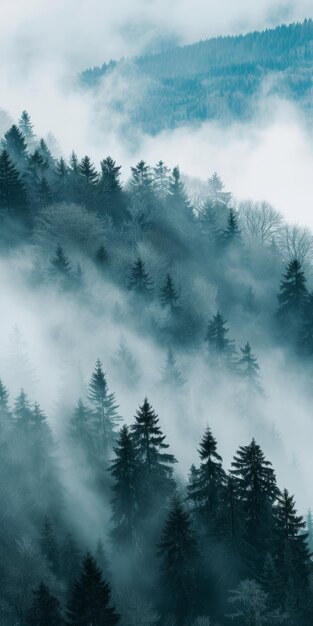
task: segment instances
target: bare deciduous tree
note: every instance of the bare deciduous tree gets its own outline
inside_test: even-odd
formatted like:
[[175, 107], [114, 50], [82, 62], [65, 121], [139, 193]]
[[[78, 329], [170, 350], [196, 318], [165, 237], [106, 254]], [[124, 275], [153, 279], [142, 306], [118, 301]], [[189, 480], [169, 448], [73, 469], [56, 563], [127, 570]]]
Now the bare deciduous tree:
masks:
[[244, 230], [249, 237], [258, 239], [260, 241], [264, 244], [270, 243], [274, 237], [275, 238], [279, 236], [284, 227], [283, 218], [279, 211], [278, 211], [267, 202], [260, 202], [247, 201], [239, 203], [238, 208], [242, 225]]

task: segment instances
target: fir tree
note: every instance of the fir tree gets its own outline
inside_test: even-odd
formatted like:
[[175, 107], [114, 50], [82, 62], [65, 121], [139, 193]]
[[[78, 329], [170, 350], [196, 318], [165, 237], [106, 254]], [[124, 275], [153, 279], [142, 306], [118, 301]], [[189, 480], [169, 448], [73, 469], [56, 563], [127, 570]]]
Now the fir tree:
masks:
[[49, 205], [52, 201], [53, 197], [52, 191], [46, 177], [44, 176], [40, 178], [40, 179], [37, 186], [37, 201], [41, 208], [42, 207]]
[[181, 216], [185, 216], [188, 220], [192, 219], [193, 215], [191, 203], [186, 192], [184, 183], [181, 179], [180, 171], [178, 166], [172, 170], [170, 181], [169, 192], [169, 199], [170, 207], [180, 214]]
[[25, 212], [27, 205], [25, 189], [17, 169], [10, 159], [9, 154], [6, 150], [2, 150], [0, 154], [0, 209], [4, 209], [11, 213], [16, 212], [19, 214], [23, 214]]
[[242, 355], [238, 361], [239, 373], [240, 376], [244, 382], [246, 398], [246, 400], [250, 408], [251, 402], [255, 396], [260, 395], [260, 396], [264, 395], [262, 387], [260, 383], [259, 365], [257, 359], [253, 354], [249, 342], [247, 342], [244, 348], [240, 348]]
[[136, 412], [135, 418], [135, 422], [131, 427], [135, 444], [138, 448], [140, 460], [149, 474], [153, 473], [165, 478], [171, 478], [173, 471], [173, 465], [176, 461], [174, 455], [164, 452], [164, 450], [168, 449], [169, 445], [165, 443], [166, 436], [163, 434], [159, 425], [159, 419], [146, 397], [143, 403]]
[[97, 447], [100, 458], [106, 455], [108, 447], [112, 446], [116, 438], [115, 428], [116, 428], [121, 419], [118, 413], [118, 406], [116, 403], [115, 394], [109, 391], [104, 371], [100, 360], [98, 359], [91, 377], [88, 390], [88, 398], [92, 408], [93, 416], [93, 433], [94, 443]]
[[233, 209], [229, 209], [229, 212], [227, 220], [227, 227], [224, 231], [222, 237], [223, 244], [227, 246], [233, 246], [237, 245], [241, 243], [241, 231], [239, 227], [237, 213]]
[[84, 453], [88, 459], [92, 459], [93, 447], [92, 429], [91, 418], [91, 412], [82, 399], [79, 399], [71, 417], [69, 426], [68, 435], [73, 444]]
[[153, 180], [150, 166], [146, 162], [142, 160], [134, 167], [131, 167], [131, 171], [130, 190], [133, 196], [137, 199], [144, 202], [149, 204], [151, 200], [153, 191], [152, 184]]
[[113, 361], [118, 371], [120, 377], [123, 382], [128, 385], [133, 387], [137, 385], [140, 377], [138, 365], [136, 360], [133, 356], [124, 337], [121, 337], [119, 345], [117, 350], [114, 356]]
[[29, 114], [25, 109], [21, 114], [18, 124], [19, 129], [26, 140], [28, 147], [32, 145], [35, 139], [35, 135], [33, 131], [33, 125]]
[[10, 413], [9, 404], [9, 394], [7, 389], [2, 380], [0, 378], [0, 432], [2, 436], [9, 425], [9, 418], [11, 417]]
[[131, 268], [131, 271], [129, 281], [129, 288], [135, 292], [139, 295], [150, 295], [152, 291], [152, 282], [147, 272], [146, 272], [143, 260], [139, 256], [137, 260]]
[[155, 192], [159, 199], [163, 202], [167, 199], [170, 193], [170, 169], [166, 166], [162, 160], [160, 160], [153, 169], [153, 185]]
[[300, 320], [307, 297], [306, 279], [300, 262], [294, 258], [288, 265], [280, 287], [280, 294], [278, 295], [279, 307], [277, 312], [277, 316], [280, 327], [280, 331], [284, 333], [286, 338], [295, 339], [297, 336]]
[[63, 620], [61, 613], [60, 604], [56, 597], [51, 593], [49, 588], [42, 580], [33, 592], [33, 598], [31, 606], [27, 614], [27, 624], [30, 626], [61, 626], [66, 623]]
[[41, 532], [40, 540], [40, 544], [42, 553], [47, 560], [51, 569], [53, 573], [57, 575], [59, 571], [60, 559], [59, 548], [55, 537], [53, 531], [52, 525], [50, 519], [46, 517], [43, 524]]
[[121, 166], [116, 165], [116, 163], [110, 156], [101, 161], [101, 173], [99, 181], [99, 191], [101, 200], [103, 200], [105, 212], [109, 214], [112, 219], [114, 224], [119, 226], [127, 216], [125, 197], [120, 179], [121, 175]]
[[197, 598], [197, 580], [198, 550], [197, 543], [189, 516], [178, 496], [175, 496], [163, 529], [160, 542], [158, 548], [161, 561], [161, 587], [162, 599], [161, 603], [162, 613], [173, 615], [176, 624], [180, 626], [195, 613]]
[[67, 289], [71, 286], [72, 274], [72, 268], [69, 260], [60, 244], [56, 248], [55, 256], [51, 258], [50, 263], [49, 273], [51, 277], [56, 279], [62, 289]]
[[47, 169], [53, 166], [54, 166], [54, 160], [50, 150], [45, 140], [41, 138], [38, 145], [38, 150], [43, 160], [45, 169]]
[[193, 482], [189, 483], [188, 494], [188, 498], [193, 502], [193, 506], [203, 517], [206, 522], [212, 523], [217, 513], [217, 509], [222, 499], [223, 491], [226, 481], [226, 476], [222, 466], [222, 458], [217, 451], [217, 443], [215, 438], [213, 437], [211, 429], [207, 427], [200, 443], [199, 453], [201, 462], [199, 470], [193, 473]]
[[16, 125], [13, 125], [5, 134], [1, 142], [1, 146], [3, 150], [7, 152], [12, 160], [19, 166], [23, 167], [24, 166], [27, 154], [27, 147], [25, 139], [22, 133]]
[[309, 551], [310, 549], [311, 555], [313, 552], [313, 517], [311, 509], [309, 509], [306, 519], [306, 530], [308, 541]]
[[264, 564], [265, 554], [268, 547], [267, 543], [271, 535], [271, 529], [273, 522], [273, 516], [272, 507], [279, 493], [276, 482], [275, 474], [271, 464], [265, 457], [260, 447], [254, 440], [247, 446], [240, 446], [233, 460], [231, 472], [237, 492], [243, 508], [244, 535], [248, 546], [247, 554], [245, 556], [248, 573], [260, 572]]
[[87, 186], [88, 185], [95, 185], [98, 180], [98, 174], [89, 156], [86, 155], [86, 156], [82, 158], [78, 166], [78, 172], [85, 181]]
[[68, 607], [68, 623], [74, 626], [85, 626], [88, 624], [95, 626], [115, 626], [120, 622], [120, 618], [111, 602], [111, 590], [109, 584], [103, 580], [100, 570], [94, 558], [88, 552], [83, 561], [80, 577], [76, 580]]
[[275, 508], [276, 534], [275, 550], [276, 556], [276, 564], [279, 575], [282, 600], [285, 609], [292, 619], [298, 619], [298, 623], [303, 623], [302, 619], [306, 611], [305, 602], [305, 593], [308, 588], [311, 566], [310, 553], [307, 538], [307, 534], [303, 532], [306, 525], [302, 516], [298, 515], [295, 506], [294, 498], [285, 488], [278, 498], [277, 504]]
[[202, 234], [207, 238], [211, 250], [208, 250], [213, 252], [218, 244], [220, 243], [221, 238], [221, 234], [219, 221], [216, 207], [210, 198], [203, 205], [200, 210], [199, 215], [199, 222]]
[[177, 367], [176, 360], [173, 350], [169, 347], [167, 354], [165, 363], [162, 369], [162, 377], [161, 381], [164, 385], [175, 386], [181, 386], [185, 384], [184, 378], [179, 368]]
[[226, 208], [231, 198], [231, 193], [224, 191], [224, 185], [220, 178], [215, 171], [212, 176], [208, 180], [208, 185], [209, 197], [210, 201], [215, 209], [221, 209]]
[[235, 349], [233, 340], [228, 339], [229, 328], [226, 326], [227, 322], [223, 317], [219, 311], [210, 321], [205, 339], [208, 345], [209, 354], [213, 360], [218, 364], [224, 363], [225, 364], [231, 364]]
[[29, 433], [31, 430], [33, 422], [33, 416], [30, 404], [26, 394], [22, 388], [15, 401], [13, 412], [13, 416], [14, 422], [17, 428], [25, 433]]
[[112, 489], [113, 496], [111, 501], [113, 529], [111, 535], [114, 543], [117, 549], [122, 551], [126, 548], [135, 548], [138, 543], [139, 494], [139, 473], [140, 469], [137, 451], [128, 428], [125, 424], [120, 431], [116, 444], [114, 448], [115, 458], [110, 467], [110, 472], [114, 482]]
[[164, 284], [161, 289], [160, 294], [160, 302], [163, 307], [168, 306], [172, 310], [178, 305], [179, 296], [175, 288], [173, 280], [169, 274], [167, 274]]

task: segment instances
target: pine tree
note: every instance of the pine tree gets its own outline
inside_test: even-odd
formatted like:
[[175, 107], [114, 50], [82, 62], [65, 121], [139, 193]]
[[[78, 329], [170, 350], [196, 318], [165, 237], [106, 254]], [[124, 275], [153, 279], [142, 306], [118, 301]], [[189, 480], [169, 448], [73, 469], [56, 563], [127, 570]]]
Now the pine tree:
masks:
[[257, 395], [262, 396], [264, 393], [260, 381], [260, 376], [259, 372], [260, 368], [256, 358], [253, 354], [249, 342], [247, 342], [244, 348], [240, 348], [242, 355], [240, 359], [238, 360], [239, 374], [244, 383], [247, 404], [250, 407], [252, 401]]
[[224, 231], [222, 235], [222, 241], [224, 245], [229, 246], [233, 246], [231, 247], [237, 246], [242, 243], [241, 236], [241, 230], [238, 223], [238, 217], [236, 211], [230, 208], [227, 220], [227, 227]]
[[264, 562], [273, 523], [273, 514], [272, 507], [279, 493], [276, 482], [275, 474], [271, 464], [265, 457], [260, 447], [254, 440], [247, 446], [240, 446], [233, 460], [231, 472], [236, 490], [243, 508], [244, 536], [248, 546], [247, 554], [245, 555], [248, 574], [256, 574], [260, 575]]
[[175, 496], [172, 503], [168, 516], [165, 522], [158, 548], [161, 561], [161, 578], [160, 582], [162, 598], [161, 603], [162, 613], [173, 615], [178, 626], [185, 624], [185, 620], [195, 614], [197, 603], [197, 585], [198, 551], [196, 539], [189, 516], [178, 496]]
[[308, 544], [310, 552], [313, 553], [313, 517], [311, 509], [309, 509], [306, 519], [306, 531], [308, 539]]
[[225, 209], [230, 201], [231, 197], [231, 193], [223, 191], [224, 185], [216, 172], [214, 172], [212, 176], [208, 180], [209, 199], [215, 209]]
[[186, 192], [184, 183], [181, 179], [180, 171], [177, 165], [172, 171], [170, 180], [169, 193], [169, 201], [170, 207], [180, 214], [181, 216], [185, 216], [188, 220], [192, 220], [193, 216], [192, 208], [191, 203]]
[[39, 205], [41, 208], [51, 204], [53, 197], [52, 191], [46, 177], [44, 176], [42, 177], [41, 177], [37, 185], [37, 201]]
[[159, 419], [146, 397], [143, 403], [136, 412], [135, 419], [135, 423], [131, 425], [131, 429], [135, 445], [138, 447], [140, 461], [144, 466], [148, 474], [155, 474], [166, 479], [171, 478], [173, 473], [173, 464], [177, 462], [173, 454], [162, 452], [170, 447], [165, 442], [166, 436], [163, 434], [159, 425]]
[[49, 169], [49, 168], [54, 166], [54, 160], [50, 150], [46, 142], [43, 138], [41, 138], [38, 145], [38, 150], [43, 160], [45, 169]]
[[43, 525], [41, 531], [40, 541], [40, 545], [42, 553], [47, 560], [51, 569], [53, 573], [57, 575], [59, 571], [60, 559], [59, 548], [55, 537], [53, 531], [52, 525], [50, 519], [46, 517]]
[[67, 194], [69, 189], [70, 169], [65, 159], [62, 157], [56, 161], [55, 167], [56, 185], [56, 190], [57, 196], [60, 201], [65, 201], [67, 198]]
[[227, 322], [222, 316], [219, 311], [209, 322], [208, 329], [205, 340], [208, 344], [209, 354], [212, 359], [218, 364], [231, 364], [235, 350], [234, 346], [234, 342], [227, 337], [229, 330], [230, 329], [226, 326]]
[[221, 239], [220, 221], [216, 206], [211, 199], [208, 199], [203, 205], [200, 210], [199, 215], [199, 222], [202, 234], [207, 238], [209, 245], [209, 252], [213, 252], [218, 244], [220, 243]]
[[302, 620], [306, 611], [306, 594], [308, 587], [311, 568], [310, 552], [307, 540], [307, 534], [303, 532], [306, 525], [303, 517], [297, 514], [295, 506], [294, 497], [285, 489], [279, 494], [277, 504], [275, 508], [276, 534], [275, 550], [276, 556], [276, 566], [279, 574], [281, 593], [284, 608], [293, 619], [298, 619], [298, 623], [303, 623]]
[[71, 285], [72, 273], [72, 268], [69, 260], [60, 244], [56, 248], [55, 256], [51, 258], [50, 263], [49, 273], [51, 277], [56, 279], [59, 283], [60, 287], [64, 289], [68, 289]]
[[119, 226], [126, 218], [127, 214], [125, 197], [120, 179], [121, 175], [121, 166], [116, 165], [116, 163], [110, 156], [101, 161], [101, 173], [99, 181], [99, 191], [101, 200], [103, 200], [105, 212], [109, 214], [112, 219], [114, 224]]
[[29, 114], [25, 109], [21, 114], [18, 124], [19, 129], [26, 140], [28, 147], [32, 145], [35, 139], [35, 135], [33, 131], [33, 125]]
[[179, 368], [177, 367], [176, 360], [173, 350], [169, 347], [167, 354], [165, 363], [162, 369], [162, 377], [161, 381], [164, 385], [173, 386], [181, 386], [185, 384], [184, 378]]
[[279, 307], [277, 313], [277, 318], [280, 326], [280, 330], [287, 338], [292, 340], [296, 339], [300, 322], [307, 296], [306, 279], [301, 264], [296, 258], [289, 262], [280, 287], [280, 294], [278, 295]]
[[141, 160], [135, 167], [131, 167], [131, 179], [129, 184], [131, 193], [133, 197], [145, 203], [150, 203], [152, 196], [153, 187], [152, 186], [153, 181], [152, 177], [151, 168], [145, 161]]
[[60, 604], [56, 597], [52, 595], [48, 586], [42, 581], [41, 581], [38, 586], [33, 592], [33, 598], [31, 606], [27, 614], [27, 624], [30, 626], [61, 626], [66, 623], [63, 620], [61, 613]]
[[193, 507], [203, 518], [206, 523], [212, 523], [217, 514], [217, 510], [220, 502], [221, 502], [226, 481], [226, 476], [222, 466], [222, 458], [217, 451], [217, 443], [215, 438], [213, 437], [211, 429], [207, 427], [200, 443], [199, 453], [201, 462], [199, 470], [193, 473], [193, 482], [189, 484], [188, 493], [188, 499], [192, 501]]
[[3, 139], [1, 141], [1, 145], [2, 149], [8, 153], [10, 157], [18, 166], [23, 167], [25, 164], [27, 153], [27, 147], [25, 139], [22, 133], [16, 125], [13, 125], [5, 134]]
[[24, 433], [28, 433], [31, 431], [33, 420], [33, 416], [30, 404], [26, 394], [22, 388], [15, 401], [13, 412], [13, 416], [14, 422], [16, 426], [20, 431]]
[[167, 199], [170, 193], [170, 169], [166, 166], [162, 160], [160, 160], [153, 169], [153, 187], [158, 198], [163, 202]]
[[10, 424], [10, 420], [11, 416], [9, 406], [9, 394], [7, 389], [2, 380], [0, 378], [0, 436], [2, 437], [5, 433]]
[[124, 337], [121, 337], [118, 348], [114, 356], [113, 361], [118, 371], [120, 377], [123, 382], [128, 385], [132, 387], [137, 385], [140, 377], [138, 365], [136, 360], [133, 356]]
[[92, 458], [93, 450], [93, 442], [91, 412], [82, 399], [79, 399], [71, 417], [68, 433], [69, 438], [73, 444], [83, 452], [89, 460]]
[[160, 294], [160, 302], [163, 307], [169, 306], [172, 311], [178, 304], [179, 296], [176, 290], [173, 280], [169, 274], [167, 274], [164, 284], [161, 289]]
[[121, 419], [118, 413], [118, 406], [116, 403], [115, 394], [109, 391], [105, 375], [101, 361], [98, 359], [91, 377], [89, 384], [88, 398], [92, 408], [93, 416], [93, 434], [94, 444], [98, 450], [98, 454], [100, 459], [106, 456], [108, 448], [112, 446], [116, 439], [116, 434], [115, 430]]
[[313, 292], [310, 292], [304, 300], [303, 304], [302, 313], [299, 323], [298, 344], [300, 353], [304, 356], [309, 356], [310, 358], [313, 354]]
[[11, 213], [16, 212], [21, 215], [25, 212], [27, 207], [26, 192], [17, 169], [10, 159], [9, 154], [6, 150], [2, 150], [0, 154], [0, 209], [4, 209]]
[[146, 272], [143, 260], [139, 256], [137, 260], [131, 268], [131, 271], [129, 281], [129, 288], [135, 292], [139, 295], [151, 295], [152, 291], [152, 282], [147, 272]]
[[68, 623], [74, 626], [85, 626], [91, 624], [95, 626], [115, 626], [120, 622], [120, 618], [111, 602], [111, 590], [109, 584], [103, 580], [100, 570], [95, 560], [88, 552], [83, 561], [81, 573], [75, 584], [68, 606]]
[[77, 155], [73, 150], [69, 158], [70, 168], [71, 172], [74, 176], [79, 174], [79, 163]]
[[121, 429], [114, 449], [115, 457], [110, 467], [110, 472], [114, 482], [112, 489], [113, 496], [111, 501], [113, 530], [111, 536], [117, 550], [123, 551], [128, 548], [135, 548], [138, 544], [138, 522], [140, 509], [139, 498], [139, 476], [140, 468], [137, 451], [128, 428], [125, 424]]
[[86, 155], [86, 156], [82, 158], [78, 166], [78, 172], [85, 181], [86, 185], [95, 185], [98, 180], [98, 174], [95, 168], [95, 167], [91, 161], [90, 157]]

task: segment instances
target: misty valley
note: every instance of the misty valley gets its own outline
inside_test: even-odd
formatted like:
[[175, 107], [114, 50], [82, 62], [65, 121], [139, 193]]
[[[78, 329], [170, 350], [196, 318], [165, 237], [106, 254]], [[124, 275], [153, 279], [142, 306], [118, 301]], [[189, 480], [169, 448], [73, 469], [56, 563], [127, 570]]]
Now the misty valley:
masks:
[[55, 139], [37, 137], [30, 114], [25, 110], [2, 136], [0, 147], [0, 269], [2, 292], [0, 383], [0, 581], [0, 626], [57, 626], [203, 626], [280, 624], [308, 626], [313, 624], [313, 529], [311, 481], [312, 472], [313, 278], [313, 235], [306, 227], [289, 224], [270, 203], [236, 200], [216, 172], [209, 172], [196, 198], [178, 165], [171, 170], [162, 159], [154, 165], [141, 160], [127, 172], [109, 155], [96, 166], [88, 155], [61, 156]]

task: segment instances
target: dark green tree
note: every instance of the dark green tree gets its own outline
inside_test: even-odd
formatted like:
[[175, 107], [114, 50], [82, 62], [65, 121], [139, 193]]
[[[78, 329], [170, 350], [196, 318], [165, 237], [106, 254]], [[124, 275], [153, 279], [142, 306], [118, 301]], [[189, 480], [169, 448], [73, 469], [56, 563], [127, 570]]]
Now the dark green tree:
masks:
[[94, 165], [91, 160], [89, 156], [86, 156], [82, 158], [78, 166], [78, 172], [84, 180], [87, 185], [95, 185], [98, 180], [98, 174]]
[[164, 385], [168, 385], [171, 389], [172, 386], [181, 386], [185, 384], [184, 378], [181, 372], [176, 363], [176, 359], [173, 350], [169, 347], [167, 354], [165, 363], [162, 369], [162, 376], [161, 381]]
[[5, 134], [3, 139], [1, 141], [1, 145], [2, 149], [8, 153], [10, 157], [19, 167], [23, 167], [25, 164], [27, 153], [27, 145], [24, 137], [22, 133], [16, 125], [13, 125]]
[[160, 302], [163, 307], [169, 306], [172, 311], [178, 304], [179, 296], [174, 284], [174, 282], [170, 274], [167, 274], [165, 281], [160, 291]]
[[145, 161], [141, 160], [135, 167], [131, 167], [131, 177], [129, 185], [132, 196], [138, 200], [149, 204], [151, 200], [153, 191], [153, 180], [151, 170], [151, 168]]
[[89, 460], [92, 458], [93, 450], [92, 421], [91, 411], [81, 398], [79, 400], [71, 417], [69, 426], [68, 435], [70, 440]]
[[193, 504], [193, 509], [197, 511], [202, 517], [206, 524], [208, 523], [212, 525], [217, 515], [218, 509], [223, 497], [223, 492], [226, 482], [226, 475], [222, 466], [222, 458], [217, 451], [217, 443], [212, 433], [211, 429], [207, 427], [200, 443], [199, 454], [201, 462], [200, 467], [196, 472], [193, 472], [192, 483], [189, 481], [188, 494], [188, 498]]
[[147, 398], [145, 398], [143, 403], [136, 412], [135, 419], [135, 423], [131, 425], [131, 429], [135, 445], [138, 449], [140, 461], [144, 466], [148, 474], [155, 474], [165, 478], [171, 478], [173, 473], [173, 465], [176, 461], [175, 456], [164, 451], [170, 447], [165, 442], [166, 437], [163, 433], [159, 425], [159, 420], [158, 416], [154, 411]]
[[186, 191], [185, 186], [181, 178], [180, 171], [177, 165], [172, 171], [170, 180], [169, 193], [169, 203], [171, 208], [174, 209], [175, 213], [180, 214], [182, 219], [183, 215], [188, 221], [193, 219], [193, 215], [192, 206]]
[[95, 560], [88, 552], [83, 561], [81, 572], [79, 577], [75, 582], [67, 612], [68, 618], [68, 623], [73, 626], [85, 626], [89, 625], [96, 626], [116, 626], [120, 621], [120, 617], [112, 605], [111, 596], [111, 590], [109, 584], [103, 580], [101, 572]]
[[277, 313], [277, 317], [280, 328], [280, 332], [284, 335], [286, 339], [293, 340], [297, 338], [303, 310], [307, 297], [306, 279], [301, 264], [296, 258], [289, 262], [280, 287], [280, 293], [278, 296], [279, 305]]
[[52, 278], [56, 279], [59, 283], [61, 288], [65, 289], [69, 288], [71, 284], [72, 274], [72, 268], [70, 262], [63, 249], [59, 244], [56, 250], [55, 256], [51, 258], [50, 263], [49, 273]]
[[222, 241], [224, 245], [233, 247], [238, 245], [242, 243], [241, 234], [241, 230], [238, 223], [238, 217], [236, 211], [233, 209], [229, 209], [227, 221], [227, 226], [222, 235]]
[[114, 449], [115, 457], [110, 467], [110, 472], [113, 480], [111, 505], [112, 509], [112, 517], [113, 529], [111, 535], [113, 541], [116, 549], [122, 551], [128, 548], [135, 548], [139, 545], [138, 530], [138, 522], [140, 510], [140, 495], [139, 491], [140, 487], [140, 467], [137, 450], [132, 437], [127, 426], [125, 424], [121, 429]]
[[197, 571], [199, 566], [197, 542], [190, 518], [179, 497], [175, 496], [163, 528], [158, 550], [161, 563], [160, 589], [161, 593], [161, 610], [164, 617], [168, 615], [174, 617], [174, 623], [181, 626], [195, 614], [197, 606]]
[[33, 415], [30, 403], [26, 394], [22, 388], [14, 403], [13, 416], [14, 422], [17, 428], [24, 433], [30, 433], [32, 428], [33, 422]]
[[163, 202], [167, 199], [170, 193], [170, 182], [171, 178], [170, 174], [170, 170], [161, 159], [153, 169], [153, 187], [156, 194], [159, 199]]
[[101, 172], [99, 182], [99, 190], [101, 201], [103, 201], [103, 209], [112, 219], [114, 225], [120, 226], [127, 216], [126, 198], [122, 186], [120, 179], [121, 175], [121, 166], [116, 165], [116, 163], [110, 156], [101, 161]]
[[143, 260], [139, 256], [136, 262], [132, 265], [129, 280], [129, 288], [135, 292], [139, 295], [151, 295], [152, 291], [152, 282], [147, 272], [146, 272]]
[[19, 119], [18, 126], [28, 145], [29, 146], [33, 143], [35, 139], [35, 135], [33, 130], [33, 126], [30, 115], [29, 114], [26, 110], [23, 110]]
[[0, 154], [0, 209], [4, 209], [13, 214], [23, 214], [27, 207], [26, 192], [21, 178], [17, 169], [11, 160], [7, 150], [2, 150]]
[[98, 459], [106, 457], [108, 450], [114, 443], [116, 439], [116, 429], [121, 419], [118, 413], [118, 408], [114, 393], [110, 393], [101, 361], [98, 359], [91, 377], [88, 388], [88, 398], [92, 408], [93, 428], [93, 433], [94, 445], [98, 451]]
[[235, 351], [234, 342], [228, 338], [229, 328], [226, 326], [227, 322], [223, 317], [219, 311], [210, 321], [205, 339], [208, 345], [209, 354], [215, 364], [232, 364]]
[[31, 606], [27, 614], [27, 624], [30, 626], [61, 626], [65, 623], [62, 617], [60, 604], [56, 597], [51, 592], [47, 584], [41, 581], [38, 586], [33, 592], [33, 597]]
[[60, 570], [62, 577], [65, 581], [70, 592], [72, 591], [73, 585], [80, 567], [81, 561], [81, 552], [77, 543], [74, 538], [72, 534], [68, 534], [65, 539], [61, 546], [60, 553]]

